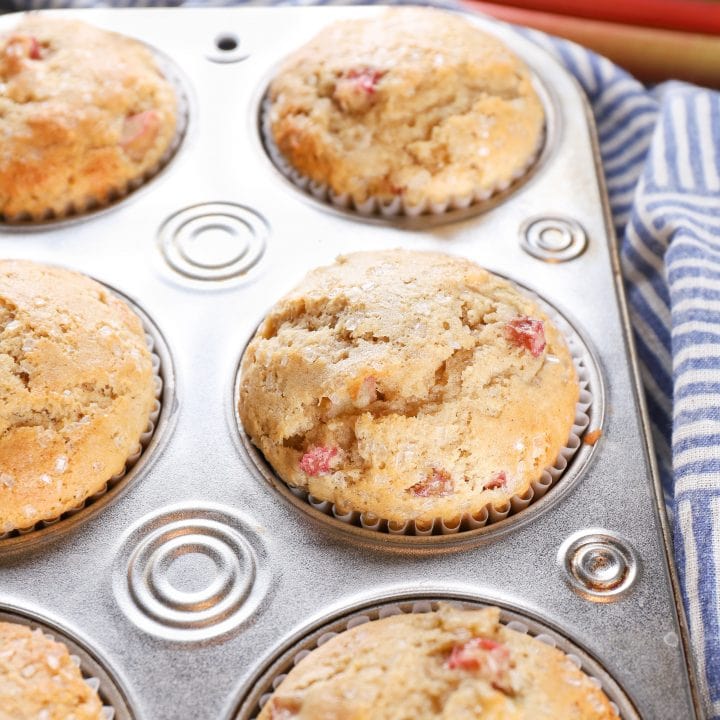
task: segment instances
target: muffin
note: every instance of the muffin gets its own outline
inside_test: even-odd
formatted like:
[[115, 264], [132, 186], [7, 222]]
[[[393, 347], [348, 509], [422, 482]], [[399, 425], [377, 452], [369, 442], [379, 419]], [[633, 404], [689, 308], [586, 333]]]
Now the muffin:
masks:
[[125, 303], [96, 282], [76, 272], [26, 261], [0, 260], [0, 405], [0, 533], [31, 527], [40, 521], [55, 518], [104, 488], [110, 478], [124, 469], [127, 458], [137, 451], [140, 436], [146, 429], [155, 400], [152, 362], [140, 320]]
[[544, 111], [525, 65], [498, 39], [483, 32], [458, 15], [429, 8], [395, 8], [375, 17], [335, 22], [287, 59], [270, 85], [267, 123], [273, 144], [297, 173], [329, 188], [336, 196], [349, 197], [357, 206], [374, 197], [385, 205], [396, 201], [406, 207], [453, 204], [461, 206], [490, 195], [524, 173], [536, 157], [544, 135]]
[[10, 221], [27, 218], [38, 220], [106, 203], [155, 170], [169, 151], [176, 134], [177, 99], [172, 86], [162, 75], [150, 51], [137, 41], [72, 20], [64, 20], [31, 14], [25, 17], [14, 30], [0, 34], [0, 217]]
[[342, 720], [369, 718], [376, 720], [476, 720], [610, 720], [618, 717], [605, 694], [561, 651], [499, 623], [499, 609], [461, 610], [442, 605], [437, 612], [396, 615], [357, 626], [337, 635], [303, 658], [281, 683], [258, 715], [258, 720]]
[[47, 638], [40, 629], [32, 631], [26, 626], [13, 623], [0, 622], [0, 720], [70, 720], [105, 720], [100, 699], [97, 693], [84, 680], [80, 670], [72, 660], [65, 645]]
[[526, 491], [556, 459], [571, 434], [579, 392], [573, 360], [561, 334], [541, 309], [506, 282], [467, 260], [437, 253], [396, 250], [358, 253], [339, 258], [334, 265], [317, 269], [272, 308], [243, 354], [239, 387], [239, 413], [245, 431], [285, 482], [305, 489], [315, 498], [332, 502], [340, 512], [356, 511], [396, 522], [441, 519], [452, 522], [492, 505], [499, 507]]

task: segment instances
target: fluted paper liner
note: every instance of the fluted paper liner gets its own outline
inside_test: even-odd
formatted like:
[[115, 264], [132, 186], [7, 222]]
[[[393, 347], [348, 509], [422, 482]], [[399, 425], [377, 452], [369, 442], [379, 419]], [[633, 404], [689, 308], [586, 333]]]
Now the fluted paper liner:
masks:
[[318, 200], [329, 204], [341, 209], [352, 210], [365, 217], [379, 216], [384, 217], [416, 217], [427, 214], [438, 216], [454, 210], [461, 210], [483, 203], [495, 195], [508, 189], [524, 176], [536, 163], [546, 143], [547, 127], [541, 133], [536, 147], [524, 166], [515, 170], [510, 178], [490, 187], [479, 188], [466, 195], [451, 195], [441, 202], [433, 202], [426, 200], [416, 205], [409, 204], [399, 195], [389, 202], [372, 196], [361, 202], [357, 202], [349, 193], [337, 194], [326, 184], [315, 182], [295, 169], [278, 148], [272, 135], [269, 113], [270, 101], [267, 94], [262, 102], [260, 124], [263, 144], [271, 160], [284, 176], [302, 191]]
[[[103, 701], [101, 686], [101, 680], [85, 670], [80, 657], [71, 653], [70, 658], [73, 664], [78, 667], [82, 675], [84, 681], [91, 689], [97, 693], [101, 701]], [[114, 720], [116, 713], [115, 708], [110, 705], [103, 704], [102, 709], [102, 715], [105, 720]], [[58, 638], [52, 633], [43, 632], [46, 639], [64, 644], [63, 638]], [[34, 629], [31, 623], [29, 628]]]
[[[101, 683], [100, 679], [91, 675], [85, 673], [82, 664], [81, 658], [75, 655], [71, 655], [70, 657], [72, 661], [80, 670], [83, 676], [84, 681], [92, 690], [96, 692], [102, 701]], [[102, 713], [105, 720], [113, 720], [115, 717], [115, 709], [110, 705], [103, 704], [102, 709]], [[56, 641], [56, 639], [53, 635], [49, 633], [44, 636], [51, 640]]]

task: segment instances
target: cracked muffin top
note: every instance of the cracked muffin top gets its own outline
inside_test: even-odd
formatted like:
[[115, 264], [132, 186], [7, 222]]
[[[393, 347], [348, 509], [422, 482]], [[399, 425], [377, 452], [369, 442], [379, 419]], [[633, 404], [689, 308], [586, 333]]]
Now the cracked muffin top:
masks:
[[27, 217], [38, 220], [51, 215], [62, 216], [74, 209], [79, 212], [95, 204], [103, 204], [128, 190], [129, 184], [152, 172], [168, 150], [176, 130], [176, 98], [174, 90], [160, 72], [150, 51], [137, 41], [72, 20], [64, 20], [31, 14], [26, 16], [14, 30], [0, 34], [0, 218], [11, 220]]
[[503, 506], [512, 495], [522, 495], [554, 460], [569, 438], [579, 393], [574, 365], [564, 338], [542, 311], [508, 283], [467, 260], [437, 253], [396, 250], [358, 253], [338, 258], [336, 264], [311, 271], [301, 284], [273, 307], [245, 351], [241, 366], [239, 409], [244, 429], [286, 483], [305, 488], [316, 498], [333, 502], [342, 511], [354, 510], [396, 522], [442, 519], [449, 521], [480, 512], [488, 505]]
[[504, 44], [457, 15], [429, 8], [396, 8], [376, 17], [335, 22], [287, 59], [270, 86], [269, 124], [275, 144], [292, 166], [303, 175], [361, 203], [372, 196], [387, 203], [400, 196], [407, 206], [444, 202], [452, 198], [484, 197], [522, 175], [537, 155], [544, 134], [544, 112], [525, 65]]
[[296, 664], [261, 710], [258, 720], [474, 720], [612, 720], [618, 718], [606, 695], [562, 651], [500, 624], [498, 608], [462, 610], [442, 605], [434, 612], [397, 615], [361, 624], [330, 639]]
[[39, 521], [55, 518], [104, 488], [106, 482], [124, 468], [126, 460], [137, 450], [139, 438], [146, 429], [155, 400], [152, 363], [141, 322], [127, 305], [98, 283], [78, 273], [25, 261], [0, 260], [0, 396], [4, 400], [0, 404], [0, 533], [31, 527]]
[[84, 681], [81, 671], [72, 660], [66, 645], [47, 638], [40, 629], [32, 631], [26, 626], [13, 623], [0, 622], [0, 720], [105, 720], [101, 702], [97, 693]]

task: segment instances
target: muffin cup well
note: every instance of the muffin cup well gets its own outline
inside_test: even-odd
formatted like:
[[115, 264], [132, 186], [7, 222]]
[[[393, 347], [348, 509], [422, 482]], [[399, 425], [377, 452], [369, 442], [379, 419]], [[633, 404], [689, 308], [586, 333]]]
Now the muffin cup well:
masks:
[[546, 145], [548, 137], [548, 103], [543, 104], [546, 114], [546, 122], [535, 149], [524, 166], [516, 170], [509, 179], [489, 187], [479, 188], [473, 192], [465, 195], [451, 195], [441, 202], [433, 202], [426, 200], [416, 205], [408, 204], [402, 196], [396, 196], [391, 202], [375, 197], [369, 197], [362, 202], [357, 202], [349, 193], [337, 194], [326, 184], [315, 182], [295, 169], [285, 157], [275, 143], [272, 133], [270, 121], [270, 99], [266, 94], [261, 103], [260, 112], [260, 126], [263, 145], [273, 164], [291, 183], [304, 193], [319, 201], [333, 206], [338, 209], [352, 211], [363, 217], [376, 217], [395, 218], [404, 217], [413, 218], [425, 215], [441, 216], [454, 210], [466, 210], [471, 207], [482, 210], [490, 199], [508, 190], [526, 176], [537, 163]]
[[[460, 600], [453, 598], [428, 597], [375, 603], [350, 613], [307, 634], [284, 652], [267, 663], [267, 670], [253, 682], [248, 694], [235, 713], [231, 716], [232, 720], [256, 720], [261, 710], [292, 669], [315, 649], [343, 632], [362, 624], [394, 615], [402, 614], [435, 612], [440, 602], [462, 609], [477, 609], [493, 605], [479, 600]], [[521, 610], [501, 608], [500, 623], [513, 630], [530, 636], [563, 652], [571, 663], [579, 669], [606, 694], [617, 716], [623, 720], [640, 720], [634, 709], [621, 689], [609, 675], [602, 677], [604, 668], [574, 645], [569, 638], [524, 615]]]
[[476, 512], [463, 514], [451, 522], [439, 517], [429, 521], [410, 520], [399, 522], [354, 510], [347, 511], [328, 500], [317, 499], [304, 488], [291, 485], [282, 480], [244, 432], [237, 410], [240, 372], [238, 368], [234, 393], [235, 415], [242, 442], [249, 458], [267, 480], [268, 468], [277, 482], [270, 483], [293, 495], [302, 503], [325, 516], [331, 521], [336, 520], [349, 527], [369, 531], [369, 535], [402, 536], [419, 537], [428, 536], [460, 536], [464, 533], [490, 526], [520, 513], [545, 496], [549, 489], [560, 482], [570, 463], [583, 447], [582, 436], [592, 422], [594, 428], [602, 424], [603, 404], [602, 385], [591, 353], [573, 327], [557, 310], [528, 288], [520, 287], [520, 291], [538, 304], [565, 338], [577, 373], [580, 390], [575, 409], [575, 417], [567, 442], [559, 451], [554, 463], [543, 471], [522, 494], [513, 495], [501, 504], [489, 503]]
[[132, 720], [133, 716], [125, 693], [111, 673], [92, 652], [67, 632], [63, 631], [47, 622], [11, 608], [0, 607], [0, 621], [24, 625], [33, 631], [40, 630], [46, 639], [63, 644], [68, 650], [72, 663], [78, 667], [85, 683], [97, 693], [102, 703], [102, 716], [104, 720]]
[[189, 116], [189, 103], [184, 83], [173, 62], [154, 48], [149, 47], [162, 75], [173, 87], [177, 103], [175, 132], [167, 148], [158, 160], [141, 174], [110, 190], [104, 198], [88, 196], [81, 202], [71, 201], [62, 207], [48, 207], [40, 213], [23, 212], [12, 215], [0, 213], [0, 226], [6, 223], [7, 229], [38, 226], [43, 227], [49, 224], [66, 220], [78, 219], [113, 205], [146, 184], [161, 172], [168, 165], [175, 155], [186, 133]]
[[131, 298], [107, 284], [99, 283], [111, 293], [127, 304], [141, 322], [147, 346], [151, 356], [153, 391], [155, 399], [149, 414], [147, 426], [140, 436], [122, 471], [107, 479], [103, 487], [57, 517], [44, 519], [25, 529], [14, 529], [0, 534], [0, 556], [26, 550], [72, 530], [78, 524], [101, 510], [126, 490], [152, 461], [174, 422], [175, 392], [175, 375], [173, 359], [164, 337], [152, 318]]

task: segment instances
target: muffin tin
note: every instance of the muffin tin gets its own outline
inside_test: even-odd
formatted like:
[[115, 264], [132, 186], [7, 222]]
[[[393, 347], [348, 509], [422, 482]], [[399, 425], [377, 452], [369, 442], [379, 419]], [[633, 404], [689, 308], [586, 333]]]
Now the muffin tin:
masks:
[[[283, 56], [332, 20], [381, 12], [380, 8], [245, 8], [58, 11], [144, 40], [175, 63], [188, 100], [188, 131], [172, 163], [147, 185], [111, 207], [87, 217], [36, 226], [0, 226], [0, 254], [74, 267], [129, 295], [168, 342], [160, 356], [165, 388], [159, 426], [137, 465], [128, 492], [108, 494], [100, 512], [87, 513], [0, 544], [0, 610], [47, 625], [57, 617], [65, 635], [93, 648], [123, 692], [117, 718], [218, 720], [249, 719], [280, 664], [313, 641], [317, 631], [356, 613], [441, 599], [501, 606], [503, 613], [578, 653], [585, 669], [603, 685], [625, 720], [699, 718], [701, 710], [687, 656], [688, 641], [669, 551], [669, 536], [654, 464], [591, 117], [579, 86], [549, 54], [504, 26], [472, 16], [474, 22], [505, 40], [533, 69], [551, 119], [541, 161], [523, 183], [480, 207], [415, 218], [366, 217], [319, 202], [290, 184], [265, 153], [260, 128], [261, 103], [270, 77]], [[459, 253], [533, 290], [565, 317], [585, 347], [593, 392], [589, 428], [603, 431], [595, 445], [584, 445], [546, 497], [512, 516], [477, 530], [449, 535], [397, 536], [337, 522], [290, 497], [269, 469], [254, 461], [235, 414], [236, 375], [239, 357], [266, 309], [309, 270], [347, 251], [399, 247]], [[14, 25], [15, 16], [0, 17], [0, 29]]]

